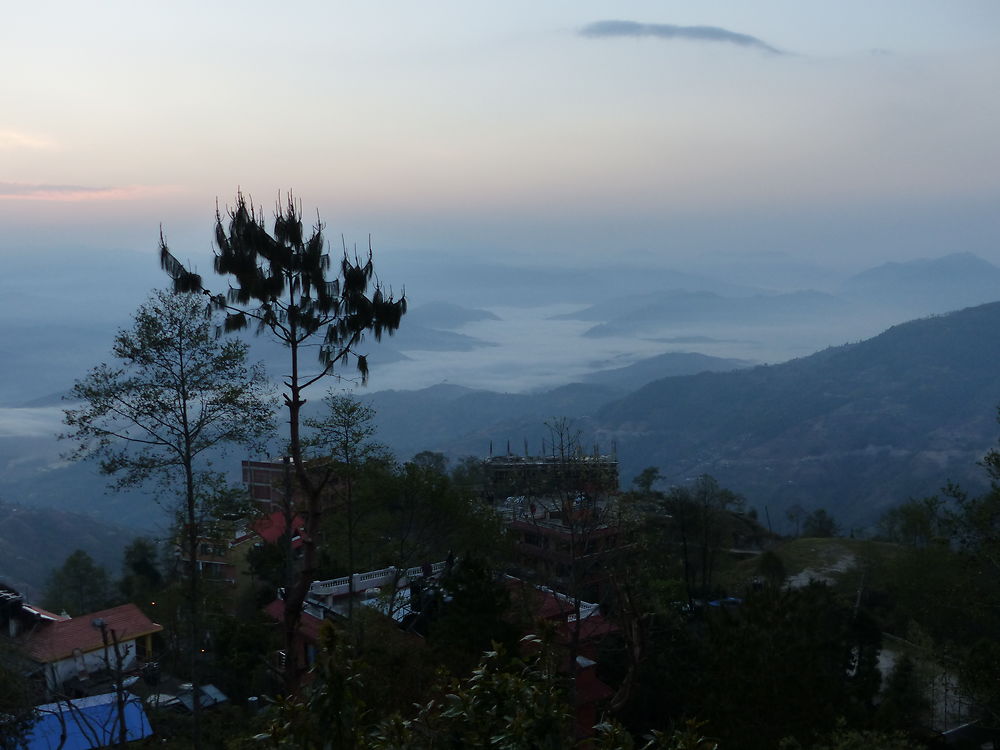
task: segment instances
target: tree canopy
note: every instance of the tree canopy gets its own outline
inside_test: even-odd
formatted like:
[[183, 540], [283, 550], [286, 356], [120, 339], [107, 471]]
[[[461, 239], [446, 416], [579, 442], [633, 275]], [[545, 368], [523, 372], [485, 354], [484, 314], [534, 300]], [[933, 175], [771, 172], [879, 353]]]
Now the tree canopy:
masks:
[[[288, 660], [285, 672], [289, 689], [298, 685], [305, 667], [298, 663], [294, 644], [305, 598], [318, 567], [316, 541], [320, 532], [323, 486], [315, 481], [306, 466], [300, 420], [306, 389], [334, 371], [334, 367], [354, 357], [363, 383], [368, 375], [367, 356], [356, 349], [369, 331], [377, 339], [398, 329], [407, 306], [405, 294], [397, 299], [375, 274], [370, 243], [366, 256], [349, 256], [345, 245], [337, 273], [330, 277], [331, 264], [321, 221], [317, 220], [310, 232], [303, 227], [301, 206], [290, 192], [284, 205], [278, 204], [271, 233], [265, 228], [263, 210], [255, 208], [251, 200], [238, 191], [234, 206], [224, 214], [216, 208], [214, 271], [228, 280], [228, 292], [214, 292], [204, 285], [202, 277], [184, 266], [171, 252], [161, 231], [160, 265], [172, 280], [175, 293], [198, 292], [207, 296], [210, 308], [224, 312], [223, 331], [238, 331], [253, 325], [258, 333], [266, 333], [286, 347], [289, 357], [283, 380], [289, 427], [288, 449], [302, 498], [301, 512], [304, 517], [303, 556], [297, 579], [286, 589], [284, 624]], [[310, 368], [303, 359], [304, 349], [312, 344], [318, 353], [318, 363]]]

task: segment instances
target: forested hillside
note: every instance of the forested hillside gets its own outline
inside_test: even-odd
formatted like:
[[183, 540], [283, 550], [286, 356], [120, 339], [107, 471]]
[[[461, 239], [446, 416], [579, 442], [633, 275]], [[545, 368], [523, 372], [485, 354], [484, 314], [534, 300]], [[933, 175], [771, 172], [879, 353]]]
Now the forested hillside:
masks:
[[949, 479], [978, 482], [976, 462], [995, 441], [998, 429], [994, 418], [1000, 394], [1000, 342], [994, 334], [1000, 325], [1000, 304], [995, 303], [898, 325], [871, 340], [830, 349], [787, 363], [727, 373], [708, 373], [660, 380], [602, 408], [594, 418], [594, 433], [603, 442], [616, 441], [626, 476], [647, 465], [657, 465], [672, 482], [707, 472], [745, 493], [752, 504], [826, 506], [848, 523], [869, 523], [887, 506], [942, 486]]

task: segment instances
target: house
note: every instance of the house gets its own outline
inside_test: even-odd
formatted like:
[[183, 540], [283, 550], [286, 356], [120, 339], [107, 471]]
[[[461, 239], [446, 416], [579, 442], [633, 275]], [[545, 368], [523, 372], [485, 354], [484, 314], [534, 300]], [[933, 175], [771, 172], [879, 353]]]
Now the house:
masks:
[[18, 639], [22, 634], [27, 633], [40, 624], [59, 621], [69, 619], [67, 615], [61, 615], [50, 612], [39, 607], [28, 603], [25, 596], [15, 589], [4, 584], [0, 583], [0, 634], [12, 640]]
[[[274, 510], [247, 525], [244, 521], [220, 519], [206, 523], [197, 541], [195, 558], [202, 580], [211, 583], [225, 584], [233, 586], [238, 583], [241, 565], [245, 564], [247, 555], [251, 548], [263, 544], [277, 544], [285, 533], [286, 525], [285, 514], [279, 510]], [[297, 552], [303, 544], [303, 519], [297, 515], [292, 520], [292, 549]], [[186, 540], [180, 539], [176, 544], [178, 559], [186, 566], [189, 557]]]
[[[320, 629], [325, 618], [323, 610], [314, 604], [307, 601], [303, 605], [303, 609], [300, 615], [295, 641], [294, 650], [298, 652], [296, 663], [301, 665], [310, 666], [315, 662], [318, 651]], [[264, 612], [277, 623], [283, 623], [285, 615], [285, 601], [279, 597], [265, 607]], [[284, 669], [287, 661], [287, 652], [283, 649], [277, 653], [278, 669]]]
[[43, 679], [50, 693], [70, 693], [88, 680], [91, 674], [112, 669], [123, 672], [134, 670], [150, 659], [153, 652], [152, 636], [163, 630], [162, 626], [152, 621], [134, 604], [130, 603], [73, 618], [63, 617], [52, 619], [51, 613], [41, 612], [30, 629], [22, 630], [18, 637], [26, 656], [34, 665], [34, 673]]
[[[313, 581], [304, 601], [297, 632], [298, 663], [309, 665], [315, 661], [321, 624], [327, 619], [346, 618], [350, 610], [347, 599], [353, 596], [359, 605], [376, 609], [397, 622], [402, 622], [412, 613], [410, 597], [411, 584], [427, 577], [437, 577], [449, 568], [448, 560], [404, 570], [392, 567], [321, 581]], [[280, 596], [265, 607], [265, 613], [278, 624], [284, 621], [285, 603]], [[387, 592], [394, 590], [397, 596], [391, 598], [375, 596], [376, 592]], [[286, 656], [281, 651], [278, 661], [283, 662]]]
[[[195, 556], [196, 564], [202, 580], [210, 583], [235, 585], [237, 581], [238, 565], [241, 560], [241, 555], [233, 552], [233, 547], [248, 539], [247, 533], [234, 522], [224, 521], [215, 521], [204, 524], [196, 543]], [[189, 544], [186, 538], [181, 537], [176, 542], [176, 554], [186, 575], [189, 558]]]

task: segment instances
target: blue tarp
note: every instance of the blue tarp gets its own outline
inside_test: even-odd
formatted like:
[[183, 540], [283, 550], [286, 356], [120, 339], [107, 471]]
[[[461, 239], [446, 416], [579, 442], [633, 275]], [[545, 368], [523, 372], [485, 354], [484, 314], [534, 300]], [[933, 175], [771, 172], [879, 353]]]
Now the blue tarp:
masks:
[[[26, 736], [28, 750], [55, 750], [59, 748], [64, 728], [67, 736], [61, 750], [90, 750], [116, 744], [119, 728], [116, 694], [110, 693], [90, 697], [48, 704], [36, 707], [37, 720]], [[128, 742], [148, 737], [153, 733], [141, 702], [135, 696], [127, 695], [124, 710]]]

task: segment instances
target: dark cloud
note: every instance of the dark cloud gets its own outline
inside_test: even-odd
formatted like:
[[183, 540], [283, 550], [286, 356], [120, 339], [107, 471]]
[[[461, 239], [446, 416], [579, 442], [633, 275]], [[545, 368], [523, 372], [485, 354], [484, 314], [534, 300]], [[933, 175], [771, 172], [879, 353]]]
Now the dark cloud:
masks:
[[786, 54], [782, 51], [753, 36], [734, 32], [723, 28], [710, 26], [680, 26], [668, 24], [645, 24], [632, 21], [618, 20], [603, 20], [586, 25], [578, 31], [581, 36], [599, 38], [622, 37], [654, 37], [662, 39], [676, 39], [707, 42], [721, 42], [759, 49], [774, 54]]

